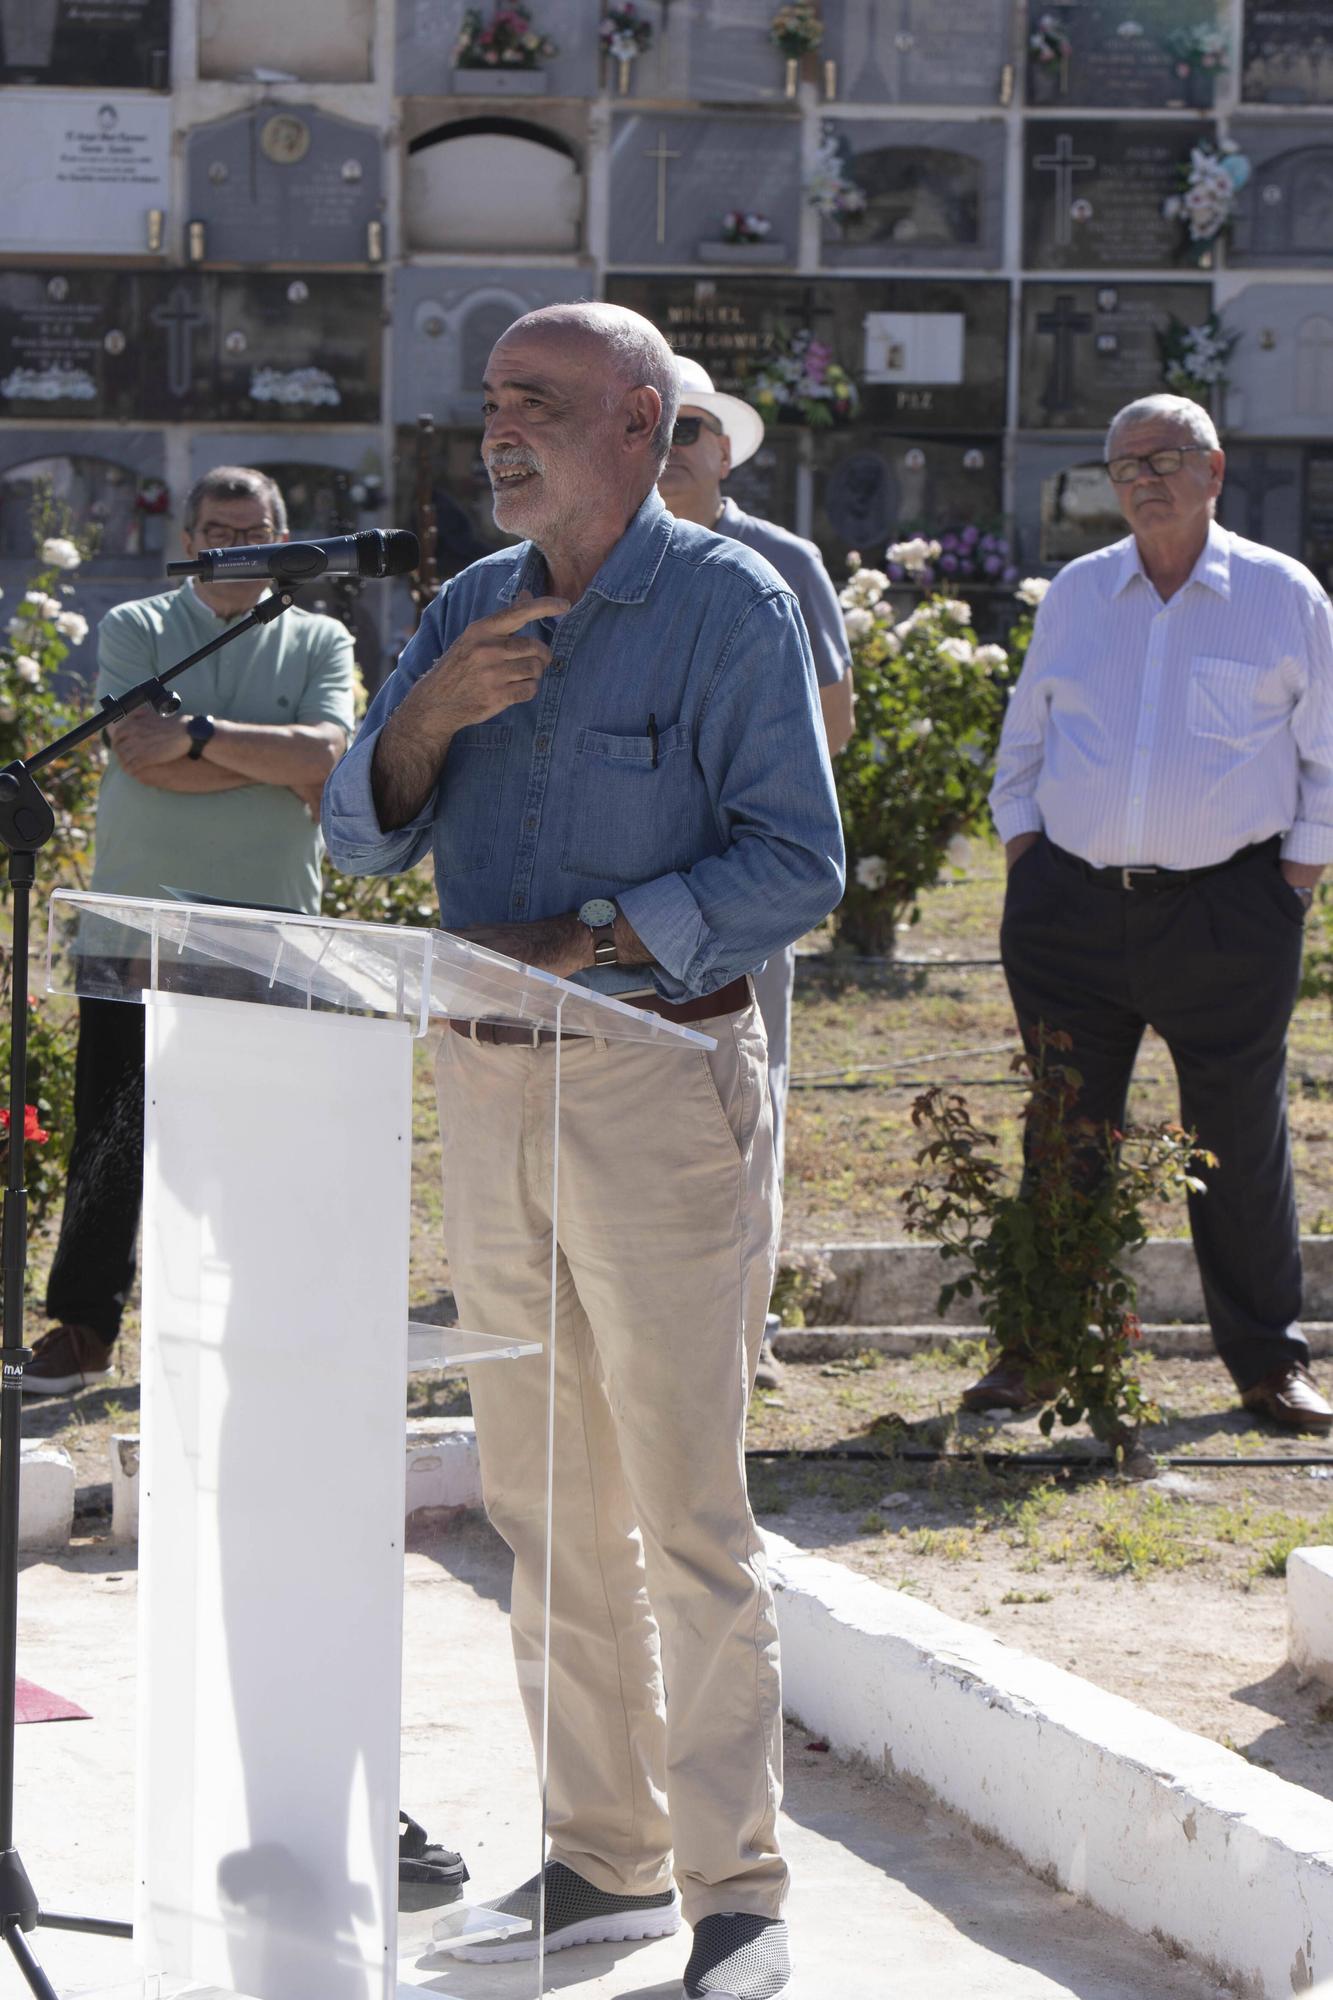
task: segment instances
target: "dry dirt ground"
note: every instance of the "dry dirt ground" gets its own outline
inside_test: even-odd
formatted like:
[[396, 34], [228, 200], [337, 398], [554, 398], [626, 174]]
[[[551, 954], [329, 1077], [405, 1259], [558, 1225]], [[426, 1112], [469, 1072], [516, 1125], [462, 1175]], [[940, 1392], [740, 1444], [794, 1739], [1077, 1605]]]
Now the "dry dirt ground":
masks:
[[[835, 1464], [752, 1459], [756, 1510], [784, 1534], [967, 1619], [983, 1619], [1001, 1636], [1233, 1747], [1286, 1776], [1333, 1797], [1333, 1701], [1319, 1688], [1299, 1689], [1283, 1661], [1285, 1553], [1302, 1542], [1333, 1541], [1333, 1449], [1314, 1467], [1259, 1468], [1256, 1456], [1322, 1456], [1325, 1447], [1274, 1442], [1236, 1411], [1230, 1383], [1215, 1362], [1147, 1362], [1144, 1376], [1168, 1419], [1147, 1441], [1161, 1454], [1235, 1456], [1225, 1470], [1181, 1470], [1143, 1485], [1080, 1472], [988, 1470], [974, 1462]], [[902, 1236], [897, 1199], [911, 1174], [910, 1100], [925, 1081], [956, 1081], [1012, 1146], [1013, 1093], [1006, 1069], [1015, 1040], [998, 968], [945, 961], [994, 958], [1001, 866], [997, 851], [980, 845], [972, 869], [926, 897], [922, 922], [902, 937], [902, 952], [925, 965], [871, 966], [822, 955], [802, 960], [795, 1007], [785, 1235], [789, 1243]], [[1034, 1422], [953, 1421], [958, 1391], [979, 1369], [977, 1352], [789, 1366], [781, 1392], [752, 1405], [752, 1451], [906, 1445], [967, 1452], [980, 1445], [1041, 1446]], [[109, 1509], [107, 1442], [112, 1432], [137, 1430], [137, 1318], [130, 1312], [113, 1381], [78, 1396], [28, 1404], [27, 1433], [57, 1436], [77, 1461], [83, 1531], [105, 1534]], [[1303, 1001], [1294, 1026], [1292, 1111], [1304, 1228], [1333, 1228], [1333, 1148], [1328, 1144], [1333, 1073], [1333, 1022], [1326, 1001]], [[449, 1319], [452, 1309], [444, 1256], [429, 1043], [418, 1046], [411, 1295], [417, 1317]], [[1148, 1040], [1132, 1109], [1143, 1118], [1174, 1111], [1166, 1051]], [[465, 1392], [444, 1377], [415, 1380], [409, 1401], [417, 1414], [466, 1408]], [[1151, 1218], [1155, 1234], [1181, 1232], [1184, 1216], [1167, 1208]], [[35, 1296], [39, 1296], [50, 1244], [35, 1246]]]

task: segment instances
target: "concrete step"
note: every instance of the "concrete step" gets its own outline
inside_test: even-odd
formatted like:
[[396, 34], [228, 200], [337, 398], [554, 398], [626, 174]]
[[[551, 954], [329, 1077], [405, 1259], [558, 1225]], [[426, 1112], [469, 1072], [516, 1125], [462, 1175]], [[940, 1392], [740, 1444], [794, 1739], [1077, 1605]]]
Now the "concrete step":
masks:
[[[944, 1261], [934, 1245], [896, 1240], [850, 1244], [792, 1246], [783, 1253], [782, 1263], [798, 1256], [822, 1259], [830, 1274], [819, 1295], [818, 1314], [830, 1326], [925, 1328], [943, 1323], [962, 1326], [975, 1322], [975, 1303], [964, 1300], [942, 1315], [938, 1305], [939, 1287], [958, 1271], [956, 1260]], [[1138, 1311], [1144, 1320], [1155, 1325], [1202, 1323], [1205, 1314], [1193, 1249], [1188, 1239], [1150, 1239], [1126, 1262], [1138, 1288]], [[1303, 1238], [1304, 1307], [1311, 1320], [1333, 1322], [1333, 1236], [1310, 1236]]]
[[[851, 1325], [784, 1328], [774, 1336], [773, 1347], [779, 1359], [809, 1361], [841, 1360], [867, 1350], [904, 1359], [934, 1349], [946, 1350], [985, 1337], [985, 1328], [937, 1322], [911, 1325]], [[1215, 1353], [1211, 1332], [1205, 1322], [1144, 1324], [1141, 1350], [1159, 1356], [1206, 1357]], [[1313, 1357], [1333, 1356], [1333, 1322], [1301, 1321]]]

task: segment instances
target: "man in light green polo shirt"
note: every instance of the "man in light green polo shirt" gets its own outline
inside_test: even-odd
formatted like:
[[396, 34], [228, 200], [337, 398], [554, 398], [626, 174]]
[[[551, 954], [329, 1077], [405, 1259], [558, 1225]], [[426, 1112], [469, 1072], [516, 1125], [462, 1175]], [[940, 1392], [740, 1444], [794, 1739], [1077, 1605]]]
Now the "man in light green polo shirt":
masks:
[[[99, 794], [93, 884], [96, 890], [149, 897], [184, 896], [317, 913], [321, 904], [319, 797], [354, 725], [353, 641], [341, 624], [297, 607], [197, 664], [173, 684], [183, 703], [179, 715], [164, 719], [145, 706], [111, 728], [111, 752]], [[142, 1179], [143, 1007], [86, 998], [81, 1001], [74, 1136], [60, 1237], [48, 1287], [47, 1313], [57, 1324], [37, 1342], [21, 1386], [31, 1393], [66, 1393], [104, 1377], [134, 1274]], [[204, 584], [191, 577], [176, 591], [114, 607], [99, 629], [97, 696], [119, 694], [179, 661], [252, 609], [269, 586], [261, 580]], [[286, 511], [281, 492], [269, 477], [249, 468], [220, 467], [202, 478], [187, 499], [183, 540], [189, 557], [213, 547], [286, 539]]]

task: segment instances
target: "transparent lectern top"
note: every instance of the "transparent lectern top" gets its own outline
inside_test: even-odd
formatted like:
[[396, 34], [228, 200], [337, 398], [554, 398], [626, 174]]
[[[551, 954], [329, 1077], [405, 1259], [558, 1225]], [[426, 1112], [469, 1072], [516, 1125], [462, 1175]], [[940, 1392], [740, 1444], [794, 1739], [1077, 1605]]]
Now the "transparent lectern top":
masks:
[[433, 1018], [508, 1023], [623, 1041], [668, 1041], [711, 1049], [713, 1038], [438, 930], [342, 921], [232, 906], [55, 890], [49, 905], [47, 991], [84, 997], [136, 1001], [153, 992], [187, 992], [275, 1005], [405, 1019], [423, 1035]]

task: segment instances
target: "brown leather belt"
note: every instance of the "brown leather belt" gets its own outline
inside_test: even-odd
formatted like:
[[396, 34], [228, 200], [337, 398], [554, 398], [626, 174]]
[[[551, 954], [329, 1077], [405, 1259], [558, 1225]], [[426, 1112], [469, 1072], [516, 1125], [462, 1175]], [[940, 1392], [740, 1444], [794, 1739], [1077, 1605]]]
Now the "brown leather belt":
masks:
[[[675, 1025], [685, 1025], [738, 1013], [751, 1004], [752, 992], [749, 976], [741, 976], [711, 994], [675, 1005], [655, 995], [627, 996], [623, 1004], [655, 1013]], [[487, 1046], [515, 1046], [536, 1047], [553, 1043], [557, 1031], [543, 1028], [451, 1018], [448, 1025], [456, 1034]], [[586, 1034], [574, 1035], [566, 1031], [559, 1036], [561, 1040], [590, 1039]]]

